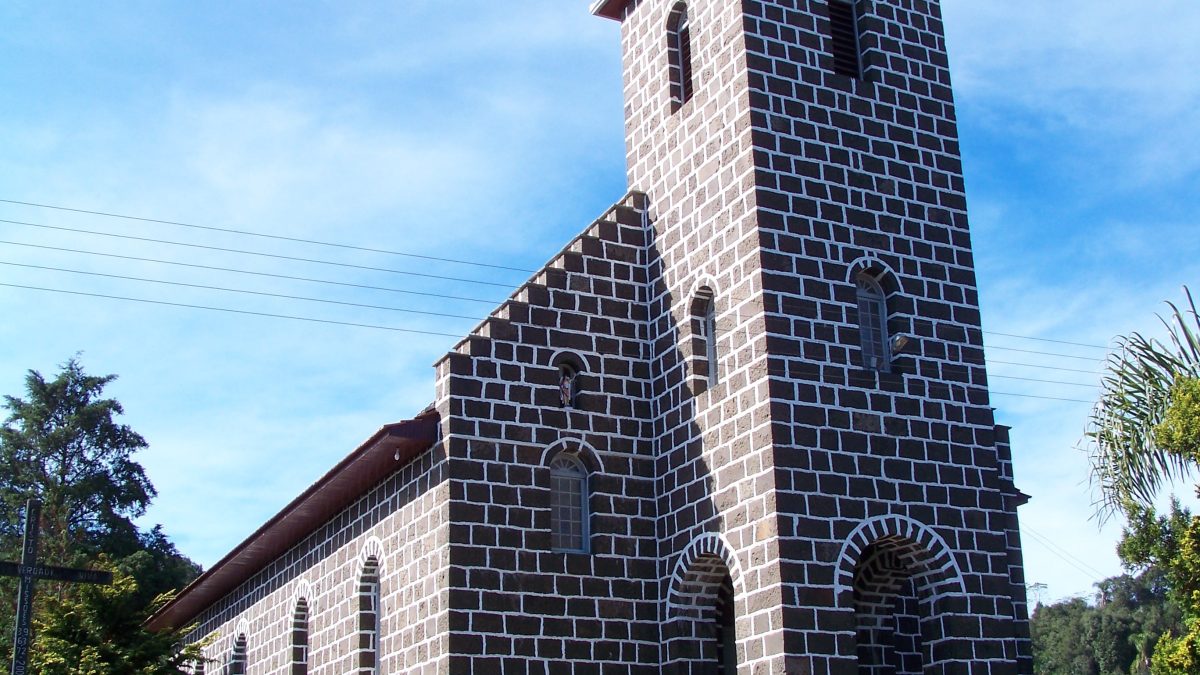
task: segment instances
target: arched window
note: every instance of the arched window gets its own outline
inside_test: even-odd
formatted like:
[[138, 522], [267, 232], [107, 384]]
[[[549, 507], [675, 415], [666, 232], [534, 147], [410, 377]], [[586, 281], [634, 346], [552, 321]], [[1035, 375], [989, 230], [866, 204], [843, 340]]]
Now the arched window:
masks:
[[358, 675], [375, 675], [378, 671], [381, 647], [380, 643], [382, 614], [379, 562], [375, 556], [369, 556], [364, 564], [359, 583], [356, 657]]
[[239, 634], [235, 640], [229, 663], [228, 670], [229, 675], [245, 675], [247, 663], [247, 639], [245, 634]]
[[692, 340], [692, 371], [698, 382], [694, 383], [698, 391], [717, 385], [719, 370], [717, 344], [715, 294], [709, 286], [702, 286], [696, 291], [691, 304]]
[[711, 550], [693, 558], [685, 551], [686, 567], [673, 575], [668, 596], [668, 620], [663, 634], [667, 660], [664, 671], [674, 672], [703, 673], [715, 675], [738, 675], [736, 598], [731, 571], [723, 556], [702, 543], [702, 547]]
[[306, 598], [300, 598], [297, 602], [293, 616], [291, 636], [291, 675], [306, 675], [308, 668], [309, 639], [308, 632], [309, 608]]
[[863, 367], [875, 370], [887, 370], [890, 359], [887, 330], [887, 310], [886, 297], [876, 278], [865, 272], [860, 272], [855, 277], [862, 362]]
[[685, 3], [678, 3], [672, 10], [668, 19], [668, 46], [670, 89], [673, 111], [678, 109], [691, 98], [693, 91], [693, 72], [688, 11]]
[[862, 62], [858, 4], [856, 0], [829, 0], [830, 34], [834, 73], [858, 79], [862, 73]]
[[586, 469], [580, 460], [573, 455], [559, 452], [550, 463], [551, 481], [551, 545], [554, 550], [576, 552], [587, 552], [589, 532], [588, 492], [588, 477]]

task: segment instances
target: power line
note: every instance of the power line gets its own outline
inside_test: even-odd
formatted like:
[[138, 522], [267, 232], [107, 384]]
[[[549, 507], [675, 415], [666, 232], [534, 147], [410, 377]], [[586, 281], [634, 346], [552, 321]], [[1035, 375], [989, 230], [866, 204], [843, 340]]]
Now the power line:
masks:
[[0, 261], [0, 265], [6, 265], [117, 279], [225, 292], [319, 303], [378, 310], [418, 314], [439, 317], [479, 321], [482, 317], [451, 314], [412, 309], [332, 300], [250, 290], [162, 280], [46, 266]]
[[1105, 360], [1100, 358], [1077, 356], [1065, 354], [1038, 351], [996, 346], [987, 346], [986, 350], [997, 350], [1057, 357], [1096, 362], [1102, 362]]
[[[408, 252], [269, 234], [261, 232], [218, 227], [69, 207], [7, 199], [0, 199], [0, 203], [5, 203], [135, 221], [169, 225], [173, 226], [345, 249], [496, 269], [533, 273], [538, 270], [450, 258], [417, 254]], [[378, 268], [302, 258], [297, 258], [236, 249], [231, 249], [87, 230], [7, 220], [0, 220], [11, 224], [52, 229], [150, 242], [298, 261], [341, 266], [368, 270], [427, 277], [451, 281], [507, 287], [512, 285], [485, 281], [423, 274], [383, 268]], [[1022, 335], [996, 331], [980, 331], [984, 334], [1034, 341], [1098, 349], [1108, 349], [1102, 345]], [[988, 349], [993, 349], [1085, 360], [1102, 361], [1094, 358], [993, 346]]]
[[1021, 335], [991, 331], [980, 331], [984, 334], [1008, 337], [1036, 341], [1060, 344], [1083, 347], [1101, 349], [1109, 349], [1104, 346], [1077, 342]]
[[0, 199], [4, 203], [35, 207], [114, 218], [226, 233], [300, 243], [398, 256], [442, 262], [530, 273], [538, 271], [528, 269], [480, 262], [418, 254], [407, 252], [293, 237], [269, 234], [261, 232], [192, 224], [187, 223], [75, 208], [5, 199]]
[[388, 292], [496, 305], [501, 304], [502, 300], [485, 299], [434, 293], [329, 280], [207, 265], [85, 250], [0, 240], [0, 244], [4, 244], [119, 259], [168, 265], [281, 279]]
[[1090, 388], [1094, 389], [1098, 385], [1092, 384], [1078, 383], [1062, 381], [1031, 378], [1011, 376], [999, 375], [994, 374], [989, 377], [996, 378], [1014, 380], [1026, 381], [1051, 384], [1065, 385]]
[[0, 282], [0, 286], [41, 291], [143, 303], [230, 313], [271, 318], [285, 319], [317, 323], [374, 329], [415, 334], [455, 338], [462, 338], [462, 335], [378, 325], [295, 316], [208, 306], [128, 297], [15, 284]]
[[24, 226], [123, 239], [232, 253], [292, 261], [380, 272], [497, 287], [512, 288], [512, 284], [428, 274], [401, 270], [314, 259], [229, 248], [126, 235], [89, 230], [0, 219], [0, 222]]
[[989, 395], [995, 395], [1037, 399], [1059, 401], [1090, 404], [1095, 402], [1091, 401], [1077, 399], [1045, 396], [996, 391], [992, 390]]
[[1021, 527], [1022, 531], [1032, 536], [1053, 553], [1079, 570], [1096, 580], [1105, 578], [1105, 575], [1097, 569], [1056, 544], [1048, 537], [1037, 532], [1030, 527], [1026, 525]]
[[1038, 364], [1033, 364], [987, 359], [987, 364], [997, 364], [1037, 368], [1056, 371], [1071, 372], [1095, 375], [1101, 374], [1097, 371], [1093, 370], [1074, 369], [1061, 367], [1049, 366]]
[[[0, 286], [41, 291], [189, 308], [312, 322], [450, 337], [462, 337], [462, 334], [452, 334], [330, 320], [217, 307], [84, 292], [0, 282]], [[461, 319], [477, 319], [472, 317], [374, 305], [336, 301], [279, 294], [158, 280], [126, 276], [0, 261], [1, 264], [145, 282], [265, 296], [390, 311], [406, 312]], [[989, 390], [989, 395], [994, 395], [1082, 403], [1093, 403], [1086, 400], [1026, 394]], [[1000, 378], [1079, 386], [1091, 386], [1075, 383], [994, 375]], [[958, 364], [944, 364], [952, 367]]]

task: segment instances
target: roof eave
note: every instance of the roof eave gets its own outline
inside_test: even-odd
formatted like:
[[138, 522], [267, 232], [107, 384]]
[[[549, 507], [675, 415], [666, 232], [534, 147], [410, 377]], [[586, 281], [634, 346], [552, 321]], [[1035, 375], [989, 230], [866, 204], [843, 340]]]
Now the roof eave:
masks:
[[436, 443], [440, 418], [435, 411], [427, 410], [413, 419], [384, 426], [209, 569], [202, 574], [146, 621], [148, 630], [157, 631], [186, 625], [207, 607], [222, 598], [358, 498], [362, 492]]
[[625, 8], [632, 0], [595, 0], [590, 8], [590, 12], [594, 15], [619, 21], [623, 18], [623, 12]]

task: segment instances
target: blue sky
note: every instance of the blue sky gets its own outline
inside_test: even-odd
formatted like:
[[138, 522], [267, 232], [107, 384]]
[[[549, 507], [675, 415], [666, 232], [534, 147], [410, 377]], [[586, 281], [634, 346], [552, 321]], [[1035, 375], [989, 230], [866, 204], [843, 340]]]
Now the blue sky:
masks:
[[[0, 198], [534, 269], [625, 192], [618, 25], [588, 16], [585, 2], [453, 3], [414, 0], [402, 3], [119, 3], [8, 2], [0, 6], [0, 148]], [[993, 391], [1091, 401], [1104, 349], [1017, 339], [998, 332], [1100, 346], [1131, 330], [1155, 331], [1160, 304], [1200, 278], [1197, 203], [1200, 191], [1198, 4], [1191, 0], [1133, 4], [1106, 0], [944, 0]], [[120, 374], [110, 390], [153, 446], [140, 457], [160, 493], [145, 522], [161, 522], [184, 552], [208, 566], [382, 424], [412, 416], [433, 398], [431, 363], [455, 341], [452, 337], [289, 320], [0, 286], [0, 392], [20, 393], [27, 368], [49, 373], [78, 350], [89, 372]], [[461, 335], [528, 273], [357, 251], [0, 202], [0, 248], [0, 283]], [[1042, 599], [1090, 592], [1091, 582], [1120, 571], [1112, 549], [1118, 530], [1092, 522], [1086, 459], [1078, 447], [1089, 404], [996, 394], [997, 419], [1013, 426], [1018, 485], [1034, 498], [1022, 511], [1028, 579], [1046, 585]], [[464, 316], [454, 318], [94, 276], [106, 274]], [[34, 226], [50, 226], [161, 240], [152, 242]], [[408, 291], [371, 290], [281, 276]], [[1079, 387], [1008, 378], [1071, 381]]]

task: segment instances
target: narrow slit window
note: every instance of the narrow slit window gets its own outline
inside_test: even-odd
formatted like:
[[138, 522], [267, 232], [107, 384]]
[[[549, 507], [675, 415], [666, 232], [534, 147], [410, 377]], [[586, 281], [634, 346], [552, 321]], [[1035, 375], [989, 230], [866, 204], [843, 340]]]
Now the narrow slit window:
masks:
[[696, 291], [691, 303], [691, 316], [693, 336], [692, 347], [693, 373], [698, 380], [697, 385], [702, 388], [710, 388], [718, 383], [719, 379], [715, 298], [715, 294], [710, 287], [704, 286]]
[[707, 364], [707, 382], [710, 387], [717, 383], [717, 345], [715, 303], [711, 297], [704, 304], [703, 312], [701, 316], [700, 324], [701, 328], [700, 332], [704, 345], [704, 354]]
[[308, 671], [308, 663], [309, 643], [308, 630], [309, 610], [307, 600], [301, 597], [296, 605], [293, 617], [291, 647], [291, 675], [306, 675]]
[[553, 549], [561, 551], [587, 552], [588, 532], [588, 499], [587, 473], [581, 462], [571, 455], [560, 454], [551, 461], [551, 544]]
[[247, 637], [243, 634], [239, 634], [235, 641], [230, 660], [228, 671], [231, 675], [245, 675], [247, 664]]
[[670, 15], [668, 26], [668, 47], [672, 106], [672, 110], [677, 110], [693, 96], [693, 69], [689, 19], [686, 5], [681, 3], [675, 6]]
[[379, 672], [378, 665], [380, 656], [381, 622], [382, 618], [379, 561], [371, 555], [364, 565], [360, 580], [358, 597], [357, 670], [358, 675], [374, 675]]
[[843, 0], [829, 0], [830, 31], [834, 73], [857, 79], [861, 75], [861, 51], [858, 10], [855, 2]]
[[866, 369], [885, 370], [889, 361], [888, 349], [886, 296], [877, 281], [867, 273], [860, 273], [856, 277], [858, 316], [863, 365]]

